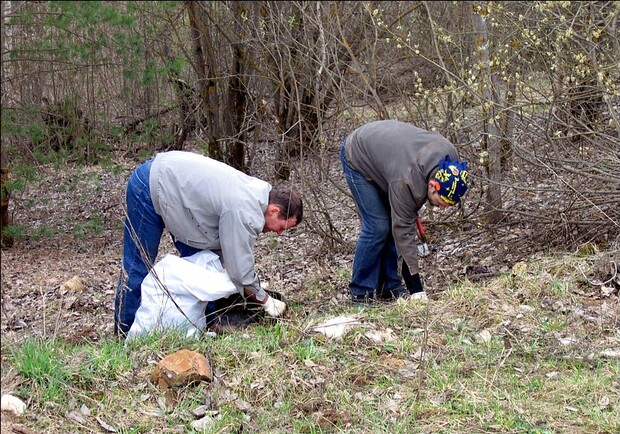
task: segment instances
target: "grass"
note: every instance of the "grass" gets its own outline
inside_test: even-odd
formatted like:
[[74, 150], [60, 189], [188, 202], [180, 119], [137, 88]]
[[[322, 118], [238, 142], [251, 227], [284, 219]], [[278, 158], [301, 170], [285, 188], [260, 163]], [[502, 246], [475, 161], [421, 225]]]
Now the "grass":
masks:
[[24, 394], [38, 396], [42, 402], [62, 405], [66, 403], [66, 390], [69, 385], [71, 375], [68, 367], [63, 364], [62, 359], [63, 348], [61, 343], [52, 340], [46, 341], [35, 338], [27, 338], [20, 347], [11, 347], [10, 351], [17, 371], [26, 381], [23, 391]]
[[[401, 302], [361, 309], [342, 305], [305, 316], [297, 303], [287, 317], [276, 323], [267, 322], [211, 339], [188, 340], [174, 333], [151, 334], [126, 345], [113, 339], [69, 345], [57, 340], [29, 338], [20, 343], [3, 344], [3, 370], [12, 369], [19, 380], [13, 393], [30, 402], [25, 424], [37, 432], [99, 432], [104, 422], [120, 433], [193, 432], [194, 410], [204, 405], [213, 419], [207, 432], [306, 433], [458, 433], [481, 432], [526, 433], [620, 433], [620, 368], [618, 360], [602, 356], [602, 350], [620, 347], [618, 328], [618, 298], [604, 300], [613, 307], [605, 311], [573, 289], [584, 284], [584, 270], [588, 271], [588, 257], [544, 258], [479, 284], [464, 280], [427, 303]], [[173, 401], [147, 379], [156, 361], [183, 347], [207, 354], [216, 372], [216, 381], [173, 390]], [[357, 314], [364, 324], [336, 341], [308, 331], [310, 326], [339, 314]], [[375, 342], [364, 336], [367, 329], [392, 330], [393, 341]], [[64, 416], [72, 411], [82, 411], [82, 424]], [[320, 299], [321, 288], [310, 288], [316, 299]]]

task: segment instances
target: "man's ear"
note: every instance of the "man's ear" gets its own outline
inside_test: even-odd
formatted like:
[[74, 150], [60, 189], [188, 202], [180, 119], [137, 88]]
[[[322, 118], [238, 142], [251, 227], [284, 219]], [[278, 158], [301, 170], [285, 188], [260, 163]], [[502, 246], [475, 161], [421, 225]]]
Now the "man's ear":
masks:
[[269, 204], [267, 210], [267, 214], [269, 214], [273, 216], [275, 216], [279, 215], [280, 211], [279, 207], [277, 205], [273, 204]]
[[438, 181], [433, 179], [431, 179], [428, 181], [428, 185], [429, 191], [439, 191], [440, 187], [440, 185]]

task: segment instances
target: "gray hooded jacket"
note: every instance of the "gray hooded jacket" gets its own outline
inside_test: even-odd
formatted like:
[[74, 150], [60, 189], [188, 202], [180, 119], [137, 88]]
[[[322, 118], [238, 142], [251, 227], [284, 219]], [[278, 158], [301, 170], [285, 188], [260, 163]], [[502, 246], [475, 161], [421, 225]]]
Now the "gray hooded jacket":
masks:
[[267, 293], [261, 288], [258, 277], [254, 269], [254, 247], [256, 238], [263, 231], [271, 187], [269, 183], [247, 175], [223, 163], [195, 153], [180, 151], [172, 151], [158, 154], [153, 161], [150, 174], [150, 191], [155, 211], [161, 216], [166, 227], [177, 240], [195, 248], [221, 251], [224, 265], [232, 281], [243, 296], [245, 287], [254, 293], [261, 302]]
[[345, 145], [345, 155], [350, 165], [367, 179], [375, 183], [383, 192], [387, 193], [391, 209], [392, 231], [399, 257], [406, 262], [412, 274], [418, 273], [417, 236], [416, 222], [419, 211], [427, 200], [428, 182], [437, 170], [439, 161], [447, 155], [452, 159], [458, 159], [457, 150], [447, 139], [437, 133], [418, 128], [410, 124], [392, 120], [382, 120], [368, 123], [357, 129], [346, 138]]

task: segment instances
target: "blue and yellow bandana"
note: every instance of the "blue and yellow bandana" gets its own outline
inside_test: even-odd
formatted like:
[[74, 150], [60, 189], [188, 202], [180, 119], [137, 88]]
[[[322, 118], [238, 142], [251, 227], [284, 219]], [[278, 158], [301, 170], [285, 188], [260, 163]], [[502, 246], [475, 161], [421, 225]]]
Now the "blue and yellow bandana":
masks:
[[443, 200], [450, 205], [454, 205], [458, 203], [467, 190], [469, 186], [467, 166], [467, 162], [460, 162], [457, 160], [451, 161], [447, 154], [444, 159], [439, 162], [439, 168], [434, 177], [434, 179], [441, 185], [437, 192]]

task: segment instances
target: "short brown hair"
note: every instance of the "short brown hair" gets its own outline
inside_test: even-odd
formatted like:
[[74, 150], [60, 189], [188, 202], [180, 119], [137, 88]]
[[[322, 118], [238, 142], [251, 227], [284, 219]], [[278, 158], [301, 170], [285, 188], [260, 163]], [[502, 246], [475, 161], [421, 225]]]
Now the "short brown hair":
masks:
[[269, 204], [274, 204], [279, 208], [280, 212], [279, 217], [285, 220], [295, 217], [296, 219], [296, 225], [299, 225], [303, 219], [303, 202], [299, 194], [292, 190], [281, 188], [273, 188], [269, 194]]

